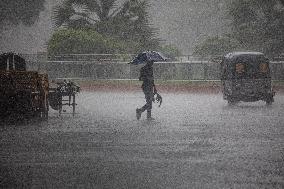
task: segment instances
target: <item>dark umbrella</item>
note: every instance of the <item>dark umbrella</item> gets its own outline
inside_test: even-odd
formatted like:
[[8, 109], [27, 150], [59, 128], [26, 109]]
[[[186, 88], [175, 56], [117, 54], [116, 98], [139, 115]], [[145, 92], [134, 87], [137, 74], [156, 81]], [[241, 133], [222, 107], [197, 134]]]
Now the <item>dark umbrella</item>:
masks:
[[140, 64], [144, 63], [148, 61], [160, 62], [168, 60], [166, 57], [159, 52], [153, 51], [144, 51], [146, 52], [139, 53], [129, 64], [137, 65]]

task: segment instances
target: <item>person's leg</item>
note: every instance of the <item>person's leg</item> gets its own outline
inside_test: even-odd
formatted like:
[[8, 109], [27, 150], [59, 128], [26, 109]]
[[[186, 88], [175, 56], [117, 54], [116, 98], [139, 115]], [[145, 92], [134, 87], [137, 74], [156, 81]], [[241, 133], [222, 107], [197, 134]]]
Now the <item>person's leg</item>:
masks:
[[147, 110], [147, 119], [152, 119], [151, 113], [151, 109]]
[[138, 121], [141, 117], [141, 113], [142, 115], [141, 109], [137, 108], [136, 111], [136, 117]]
[[139, 109], [138, 107], [136, 110], [136, 117], [138, 121], [141, 117], [141, 115], [147, 108], [147, 93], [144, 89], [143, 91], [145, 95], [146, 103], [143, 107]]
[[142, 111], [143, 113], [146, 109], [147, 111], [147, 118], [150, 118], [151, 116], [152, 102], [153, 94], [151, 92], [145, 91], [144, 91], [146, 102], [146, 103], [143, 107], [139, 109], [138, 107], [136, 110], [136, 116], [138, 120], [141, 118]]
[[147, 119], [151, 119], [153, 117], [151, 117], [152, 103], [152, 99], [153, 101], [152, 97], [153, 99], [152, 94], [148, 94], [146, 101], [147, 103], [146, 102], [147, 106], [146, 105], [147, 113]]

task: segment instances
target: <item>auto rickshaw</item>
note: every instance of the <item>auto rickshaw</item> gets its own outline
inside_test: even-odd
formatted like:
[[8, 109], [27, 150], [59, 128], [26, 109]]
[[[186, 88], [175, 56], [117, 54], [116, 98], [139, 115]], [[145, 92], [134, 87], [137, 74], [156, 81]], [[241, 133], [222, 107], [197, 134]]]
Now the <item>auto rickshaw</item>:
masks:
[[221, 63], [221, 78], [223, 97], [230, 104], [234, 104], [240, 101], [248, 102], [252, 102], [261, 100], [265, 101], [269, 105], [274, 102], [274, 98], [275, 92], [272, 90], [271, 79], [269, 64], [269, 59], [265, 57], [264, 53], [256, 52], [232, 52], [225, 55]]

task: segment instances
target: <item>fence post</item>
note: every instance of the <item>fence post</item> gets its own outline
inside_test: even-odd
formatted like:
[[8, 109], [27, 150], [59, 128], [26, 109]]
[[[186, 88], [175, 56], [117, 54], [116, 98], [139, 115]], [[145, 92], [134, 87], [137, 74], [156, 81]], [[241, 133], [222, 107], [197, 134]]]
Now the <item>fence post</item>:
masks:
[[47, 53], [45, 52], [37, 52], [36, 56], [37, 68], [38, 71], [42, 71], [46, 72], [47, 71], [46, 67], [47, 61]]
[[208, 78], [208, 64], [206, 63], [202, 63], [204, 67], [204, 80], [207, 80]]

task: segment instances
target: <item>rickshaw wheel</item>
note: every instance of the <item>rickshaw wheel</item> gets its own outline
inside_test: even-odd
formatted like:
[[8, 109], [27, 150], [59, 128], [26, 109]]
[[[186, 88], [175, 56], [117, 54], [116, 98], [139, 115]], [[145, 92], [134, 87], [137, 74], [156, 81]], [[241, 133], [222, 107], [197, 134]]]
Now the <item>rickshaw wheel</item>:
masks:
[[273, 96], [272, 98], [267, 98], [265, 101], [267, 106], [268, 105], [272, 105], [273, 100]]
[[231, 98], [228, 98], [228, 104], [232, 106], [232, 105], [236, 105], [237, 103], [237, 101]]

